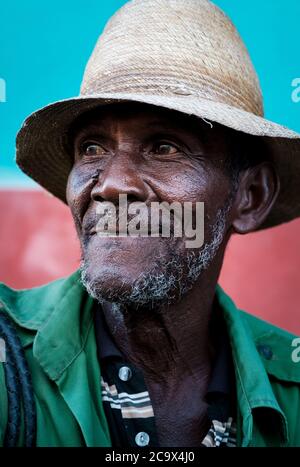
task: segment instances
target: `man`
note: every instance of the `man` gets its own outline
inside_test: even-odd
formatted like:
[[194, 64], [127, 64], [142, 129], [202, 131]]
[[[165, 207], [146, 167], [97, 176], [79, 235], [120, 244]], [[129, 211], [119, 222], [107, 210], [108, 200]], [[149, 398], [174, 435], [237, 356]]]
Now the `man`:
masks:
[[[36, 425], [35, 444], [41, 446], [159, 446], [167, 447], [294, 446], [300, 445], [299, 409], [300, 405], [300, 367], [293, 360], [294, 336], [239, 310], [217, 284], [227, 243], [233, 233], [243, 234], [282, 223], [299, 216], [297, 161], [300, 149], [299, 135], [264, 119], [259, 84], [246, 50], [230, 20], [208, 0], [136, 0], [128, 3], [111, 19], [96, 46], [85, 71], [80, 97], [52, 104], [29, 117], [17, 136], [17, 162], [24, 171], [70, 207], [82, 249], [82, 270], [69, 277], [36, 289], [16, 292], [2, 285], [0, 291], [3, 315], [14, 323], [31, 374], [34, 401], [23, 391], [23, 404], [29, 401]], [[151, 224], [153, 202], [167, 206], [190, 206], [195, 215], [197, 203], [204, 203], [204, 243], [187, 248], [188, 233], [163, 235], [163, 220], [154, 233]], [[1, 367], [0, 430], [3, 445], [12, 439], [11, 393], [5, 389], [11, 382], [8, 364]], [[144, 235], [128, 235], [133, 217], [131, 206], [145, 206], [138, 223], [145, 225]], [[124, 213], [120, 206], [120, 195], [126, 195], [128, 216], [122, 231], [119, 222]], [[29, 423], [24, 422], [15, 443], [26, 444]], [[8, 350], [13, 349], [11, 333]], [[176, 214], [170, 217], [174, 228]], [[103, 217], [110, 228], [103, 228]], [[196, 234], [202, 228], [196, 223]]]

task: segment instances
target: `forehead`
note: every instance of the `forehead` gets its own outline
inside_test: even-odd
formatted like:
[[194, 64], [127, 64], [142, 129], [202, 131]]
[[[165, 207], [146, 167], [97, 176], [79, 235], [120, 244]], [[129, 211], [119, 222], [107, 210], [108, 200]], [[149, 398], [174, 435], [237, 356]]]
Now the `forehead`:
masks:
[[73, 138], [82, 132], [91, 129], [101, 130], [112, 133], [117, 132], [121, 127], [123, 131], [133, 132], [137, 135], [152, 132], [157, 133], [165, 131], [171, 132], [173, 131], [180, 136], [180, 134], [195, 138], [199, 138], [202, 142], [207, 142], [213, 140], [224, 140], [226, 137], [226, 129], [220, 125], [216, 124], [212, 125], [205, 121], [194, 116], [188, 115], [172, 110], [141, 103], [133, 103], [125, 102], [115, 104], [103, 105], [79, 117], [74, 123], [70, 131]]

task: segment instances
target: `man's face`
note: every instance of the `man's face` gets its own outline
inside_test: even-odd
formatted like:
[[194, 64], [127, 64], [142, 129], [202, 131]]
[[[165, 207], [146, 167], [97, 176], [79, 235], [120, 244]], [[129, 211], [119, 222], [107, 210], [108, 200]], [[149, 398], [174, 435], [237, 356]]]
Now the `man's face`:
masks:
[[[68, 180], [67, 197], [74, 219], [81, 245], [83, 280], [90, 293], [99, 300], [106, 299], [117, 302], [142, 305], [167, 302], [177, 299], [194, 285], [204, 269], [208, 269], [224, 240], [227, 227], [227, 216], [230, 206], [231, 184], [224, 167], [227, 150], [224, 129], [217, 125], [213, 127], [204, 121], [172, 111], [146, 105], [125, 103], [105, 106], [90, 113], [78, 122], [72, 133], [74, 152], [74, 164]], [[205, 235], [204, 246], [195, 250], [186, 249], [186, 238], [165, 237], [109, 237], [96, 234], [100, 204], [108, 201], [118, 205], [119, 194], [126, 194], [128, 203], [139, 201], [149, 206], [151, 202], [167, 203], [204, 202], [205, 218], [204, 228]]]

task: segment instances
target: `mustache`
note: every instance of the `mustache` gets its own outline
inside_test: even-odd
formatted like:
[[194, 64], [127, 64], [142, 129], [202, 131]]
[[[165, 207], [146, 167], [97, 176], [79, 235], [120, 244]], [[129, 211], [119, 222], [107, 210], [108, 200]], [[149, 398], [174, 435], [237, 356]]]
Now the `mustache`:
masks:
[[[105, 208], [105, 203], [103, 201], [101, 213], [100, 213], [94, 208], [87, 211], [83, 218], [81, 226], [82, 234], [86, 237], [88, 237], [95, 234], [104, 232], [103, 226], [107, 224], [106, 232], [110, 232], [110, 225], [112, 224], [114, 232], [119, 233], [124, 233], [129, 234], [128, 228], [132, 220], [137, 218], [137, 213], [130, 212], [130, 204], [128, 204], [128, 208], [120, 210], [118, 205], [114, 205], [115, 208], [113, 212], [109, 212], [109, 207]], [[151, 210], [149, 205], [147, 207], [140, 210], [138, 214], [138, 220], [135, 224], [140, 224], [143, 228], [143, 233], [150, 235], [152, 231], [151, 216]], [[160, 237], [163, 232], [163, 225], [161, 215], [155, 230]], [[174, 213], [170, 210], [170, 232], [173, 232], [174, 224]]]

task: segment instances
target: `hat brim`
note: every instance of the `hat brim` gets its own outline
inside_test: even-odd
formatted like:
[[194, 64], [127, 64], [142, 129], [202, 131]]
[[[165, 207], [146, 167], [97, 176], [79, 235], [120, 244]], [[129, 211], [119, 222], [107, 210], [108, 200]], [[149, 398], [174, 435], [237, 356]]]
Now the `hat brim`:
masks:
[[279, 175], [281, 188], [279, 196], [266, 221], [260, 228], [272, 227], [300, 216], [300, 134], [290, 130], [285, 127], [240, 109], [218, 102], [192, 96], [170, 96], [139, 94], [112, 93], [88, 96], [81, 96], [60, 101], [49, 105], [31, 114], [24, 122], [17, 136], [16, 149], [16, 161], [20, 168], [29, 176], [43, 187], [66, 204], [66, 187], [69, 174], [73, 164], [72, 156], [68, 150], [68, 131], [74, 120], [84, 113], [102, 105], [125, 101], [145, 103], [181, 112], [185, 114], [196, 116], [205, 120], [218, 123], [235, 130], [254, 135], [263, 137], [267, 140], [274, 163]]

